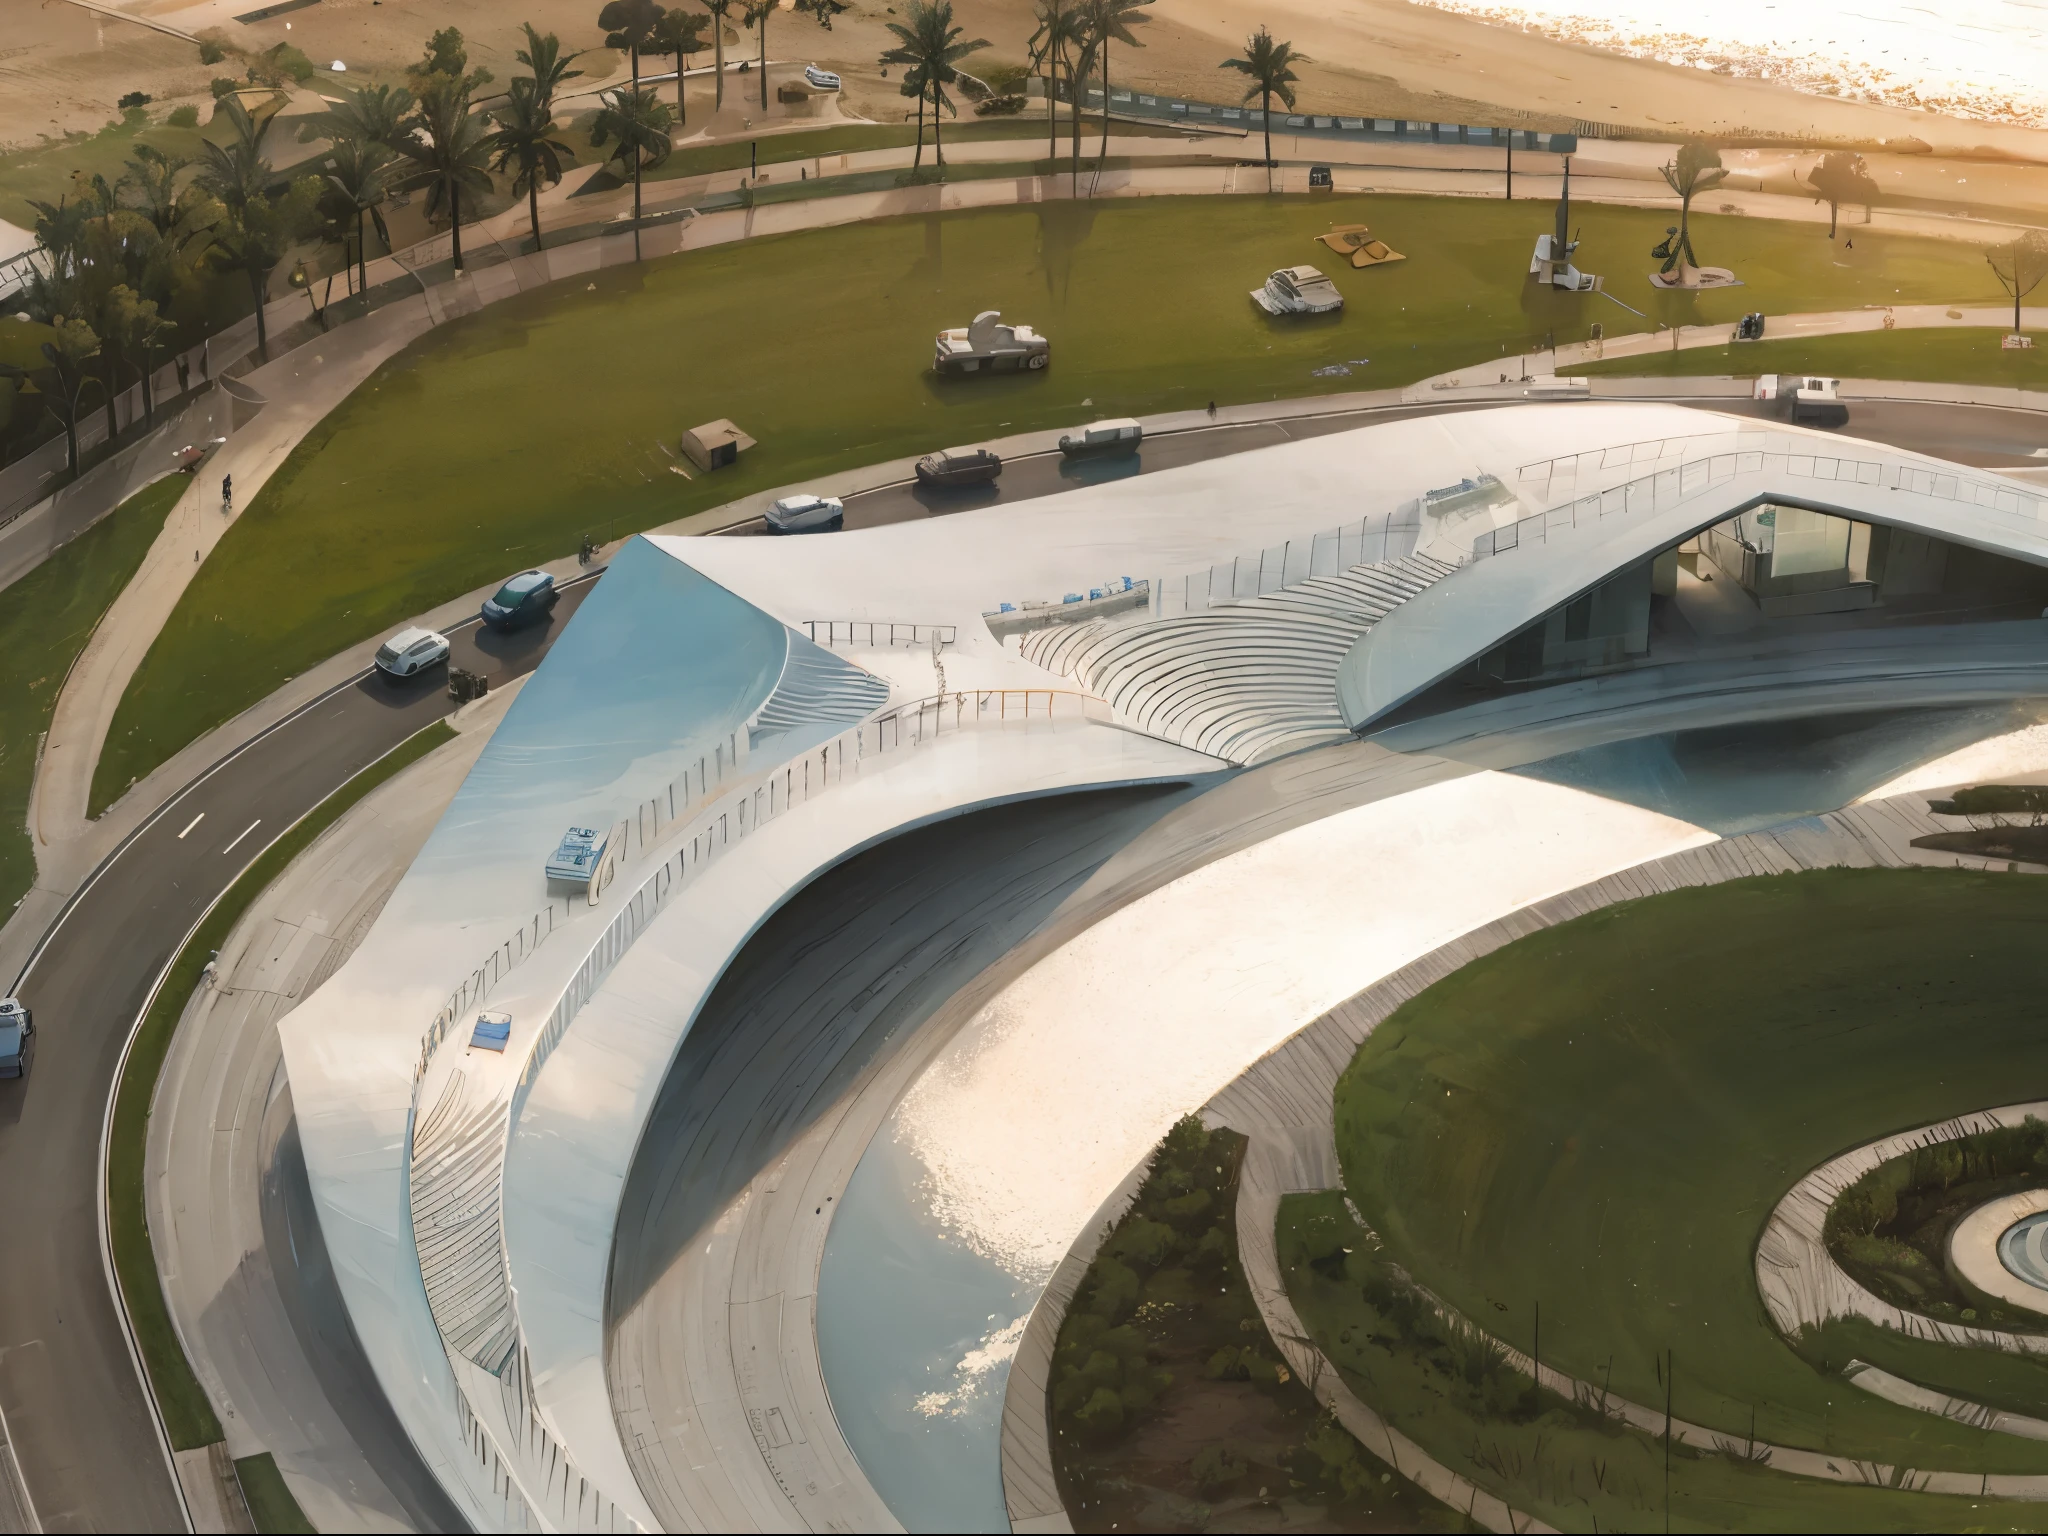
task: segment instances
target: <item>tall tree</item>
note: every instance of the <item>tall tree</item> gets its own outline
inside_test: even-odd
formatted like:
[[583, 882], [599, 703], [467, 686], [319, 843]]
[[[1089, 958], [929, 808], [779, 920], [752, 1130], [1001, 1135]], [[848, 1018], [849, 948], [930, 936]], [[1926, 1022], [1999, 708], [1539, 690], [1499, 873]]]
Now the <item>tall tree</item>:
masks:
[[219, 115], [227, 118], [231, 133], [225, 144], [202, 139], [194, 183], [222, 204], [230, 216], [238, 216], [250, 203], [266, 196], [275, 177], [272, 165], [261, 149], [266, 123], [258, 123], [234, 96], [221, 100]]
[[302, 143], [318, 138], [353, 141], [361, 145], [380, 144], [397, 153], [403, 152], [416, 102], [413, 91], [403, 86], [377, 85], [349, 90], [342, 100], [331, 105], [325, 112], [310, 117], [299, 131]]
[[632, 90], [636, 95], [639, 90], [639, 55], [648, 45], [660, 21], [661, 9], [656, 0], [608, 0], [598, 17], [598, 25], [606, 31], [605, 46], [629, 52], [631, 70]]
[[737, 0], [699, 0], [712, 19], [714, 51], [715, 93], [714, 111], [722, 111], [725, 74], [723, 58], [724, 36], [728, 14]]
[[[958, 79], [958, 60], [989, 46], [987, 39], [962, 40], [962, 28], [955, 24], [952, 0], [910, 0], [905, 22], [888, 22], [888, 30], [899, 39], [898, 46], [882, 55], [882, 62], [903, 64], [917, 76], [921, 94], [928, 92], [932, 100], [935, 161], [943, 169], [943, 152], [939, 126], [940, 115], [951, 104], [943, 88]], [[921, 126], [918, 157], [921, 164]]]
[[1808, 176], [1807, 183], [1817, 193], [1816, 201], [1826, 201], [1830, 209], [1829, 239], [1836, 238], [1839, 208], [1844, 203], [1860, 203], [1869, 209], [1878, 198], [1878, 189], [1869, 172], [1864, 157], [1852, 151], [1833, 151], [1824, 155]]
[[268, 360], [266, 308], [269, 278], [294, 243], [316, 223], [323, 183], [311, 176], [294, 181], [276, 197], [262, 196], [250, 199], [238, 210], [230, 209], [212, 229], [207, 258], [218, 271], [242, 273], [249, 283], [256, 316], [259, 357]]
[[359, 142], [345, 139], [334, 142], [324, 195], [327, 210], [336, 223], [353, 226], [354, 266], [362, 290], [367, 291], [366, 219], [377, 234], [387, 253], [391, 250], [391, 240], [382, 209], [389, 197], [392, 167], [399, 157], [383, 142]]
[[182, 191], [178, 184], [179, 176], [190, 163], [189, 157], [169, 154], [149, 143], [138, 143], [119, 184], [135, 193], [134, 205], [161, 235], [169, 235], [181, 216]]
[[464, 269], [460, 235], [463, 192], [481, 199], [492, 187], [486, 167], [489, 155], [487, 118], [471, 110], [470, 87], [463, 76], [435, 73], [422, 79], [417, 113], [401, 152], [416, 166], [402, 184], [409, 188], [425, 188], [428, 194], [426, 208], [429, 218], [447, 218], [451, 227], [453, 264], [457, 273]]
[[470, 95], [493, 79], [491, 72], [482, 67], [470, 72], [465, 43], [461, 32], [453, 26], [436, 31], [430, 38], [421, 60], [411, 66], [408, 73], [421, 83], [437, 75], [460, 81]]
[[537, 209], [538, 188], [561, 181], [564, 160], [575, 161], [571, 146], [553, 136], [558, 128], [548, 107], [541, 101], [532, 81], [517, 78], [512, 82], [507, 104], [492, 113], [496, 128], [489, 141], [496, 156], [491, 168], [498, 173], [513, 170], [513, 192], [526, 195], [536, 252], [543, 247]]
[[1689, 141], [1680, 146], [1672, 161], [1660, 168], [1661, 174], [1681, 201], [1681, 223], [1654, 255], [1662, 253], [1664, 262], [1659, 275], [1667, 275], [1678, 269], [1681, 283], [1687, 280], [1687, 269], [1696, 268], [1697, 263], [1689, 235], [1689, 208], [1695, 196], [1720, 184], [1728, 173], [1722, 166], [1718, 151], [1710, 145], [1699, 141]]
[[2048, 236], [2037, 230], [2029, 230], [2015, 241], [1992, 249], [1986, 256], [1995, 274], [2014, 301], [2014, 335], [2022, 333], [2021, 301], [2048, 275]]
[[100, 339], [88, 323], [74, 312], [75, 289], [63, 279], [32, 265], [23, 294], [25, 315], [50, 327], [53, 334], [37, 347], [43, 362], [24, 366], [0, 362], [0, 374], [33, 382], [65, 428], [68, 472], [74, 480], [80, 471], [78, 425], [85, 388], [97, 382], [90, 365], [101, 349]]
[[1030, 67], [1044, 74], [1048, 107], [1048, 160], [1057, 160], [1056, 112], [1061, 72], [1072, 50], [1084, 40], [1086, 33], [1080, 5], [1074, 0], [1039, 0], [1034, 16], [1037, 26], [1029, 41]]
[[569, 67], [580, 54], [563, 54], [558, 37], [554, 33], [541, 34], [529, 23], [522, 23], [528, 45], [515, 53], [515, 60], [529, 70], [533, 95], [540, 110], [551, 113], [554, 96], [563, 82], [582, 76], [583, 72]]
[[1274, 165], [1271, 147], [1271, 103], [1276, 96], [1291, 110], [1297, 103], [1293, 87], [1299, 82], [1292, 65], [1309, 62], [1306, 56], [1295, 52], [1290, 43], [1275, 41], [1263, 25], [1247, 42], [1241, 56], [1222, 61], [1219, 67], [1236, 71], [1249, 78], [1242, 102], [1249, 103], [1255, 96], [1261, 100], [1266, 165], [1270, 173]]
[[607, 159], [630, 166], [634, 187], [634, 229], [636, 256], [638, 260], [641, 211], [641, 173], [644, 167], [658, 166], [672, 151], [672, 119], [668, 108], [651, 89], [643, 91], [620, 88], [606, 92], [591, 129], [591, 141], [594, 147], [615, 146]]
[[766, 26], [769, 16], [778, 8], [779, 0], [747, 0], [743, 10], [743, 25], [756, 28], [758, 41], [757, 66], [761, 110], [765, 116], [769, 106], [766, 67]]
[[848, 0], [794, 0], [793, 8], [798, 15], [810, 14], [825, 31], [833, 30], [833, 17], [849, 9]]
[[1153, 0], [1083, 0], [1083, 16], [1087, 30], [1095, 43], [1103, 94], [1102, 119], [1102, 145], [1099, 161], [1106, 159], [1109, 139], [1110, 91], [1109, 53], [1112, 40], [1135, 48], [1143, 46], [1129, 29], [1150, 19], [1144, 10]]
[[664, 10], [648, 44], [650, 51], [674, 56], [676, 63], [676, 120], [679, 127], [686, 125], [686, 74], [689, 58], [704, 48], [701, 36], [709, 18], [678, 6]]
[[105, 351], [115, 363], [113, 387], [118, 387], [118, 362], [125, 359], [138, 373], [145, 424], [153, 424], [153, 397], [151, 379], [156, 354], [178, 328], [159, 314], [157, 302], [124, 283], [115, 285], [100, 308], [99, 316]]

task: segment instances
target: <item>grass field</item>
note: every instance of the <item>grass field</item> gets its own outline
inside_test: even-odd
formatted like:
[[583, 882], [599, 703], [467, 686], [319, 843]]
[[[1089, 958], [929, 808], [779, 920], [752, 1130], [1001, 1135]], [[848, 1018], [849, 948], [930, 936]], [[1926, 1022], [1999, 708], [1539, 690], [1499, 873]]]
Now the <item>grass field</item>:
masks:
[[151, 484], [6, 590], [0, 609], [0, 738], [0, 885], [0, 911], [11, 913], [35, 882], [35, 860], [26, 820], [37, 757], [63, 680], [103, 614], [134, 574], [189, 481], [174, 474]]
[[[1979, 1107], [2048, 1095], [2048, 1049], [2039, 1027], [2040, 932], [2048, 916], [2048, 882], [2017, 875], [1918, 869], [1840, 870], [1734, 882], [1618, 906], [1528, 937], [1462, 969], [1395, 1012], [1366, 1042], [1336, 1088], [1337, 1139], [1348, 1191], [1395, 1259], [1464, 1314], [1525, 1347], [1541, 1305], [1543, 1361], [1643, 1404], [1663, 1401], [1662, 1354], [1674, 1352], [1677, 1414], [1734, 1434], [1786, 1444], [1927, 1469], [2048, 1471], [2048, 1446], [1979, 1432], [1877, 1400], [1835, 1378], [1844, 1340], [1813, 1338], [1798, 1352], [1772, 1329], [1753, 1282], [1754, 1245], [1775, 1202], [1804, 1173], [1854, 1144]], [[1983, 1373], [1994, 1394], [2009, 1398], [2040, 1374], [1999, 1364]], [[1953, 1357], [1943, 1375], [1951, 1391], [1969, 1386], [1969, 1357]], [[1901, 1374], [1930, 1377], [1906, 1359]]]
[[204, 132], [198, 128], [174, 128], [163, 122], [160, 108], [153, 123], [148, 109], [130, 110], [92, 135], [76, 134], [0, 154], [0, 218], [32, 230], [36, 219], [30, 200], [55, 203], [62, 197], [78, 198], [79, 188], [74, 178], [103, 175], [111, 183], [117, 180], [139, 143], [148, 143], [171, 154], [196, 155]]
[[[1747, 1456], [1744, 1429], [1730, 1435], [1733, 1454], [1709, 1454], [1675, 1443], [1667, 1462], [1662, 1436], [1621, 1426], [1593, 1405], [1533, 1391], [1529, 1378], [1414, 1304], [1401, 1305], [1389, 1289], [1389, 1267], [1334, 1192], [1285, 1196], [1275, 1232], [1288, 1294], [1307, 1327], [1351, 1388], [1443, 1464], [1521, 1510], [1561, 1530], [1767, 1532], [2048, 1530], [2048, 1505], [1938, 1495], [1793, 1476]], [[1675, 1405], [1680, 1417], [1688, 1415], [1685, 1367], [1680, 1364]], [[1488, 1325], [1506, 1332], [1490, 1308]], [[1552, 1363], [1546, 1326], [1543, 1359]]]
[[[392, 360], [302, 442], [207, 561], [128, 690], [95, 777], [95, 810], [184, 744], [329, 654], [498, 575], [571, 551], [584, 532], [624, 535], [765, 487], [988, 436], [1117, 415], [1387, 386], [1631, 318], [1607, 298], [1534, 288], [1524, 281], [1529, 244], [1549, 208], [1460, 198], [1184, 198], [1000, 209], [892, 220], [707, 249], [525, 294], [438, 328]], [[1701, 252], [1744, 273], [1748, 288], [1704, 295], [1656, 295], [1647, 258], [1624, 264], [1662, 234], [1661, 211], [1587, 207], [1582, 247], [1626, 302], [1669, 318], [1734, 318], [1747, 307], [1816, 308], [1889, 299], [1980, 300], [1993, 279], [1971, 247], [1868, 236], [1845, 271], [1812, 229], [1716, 215], [1697, 221]], [[1350, 307], [1326, 321], [1275, 323], [1249, 303], [1246, 290], [1277, 265], [1325, 257], [1311, 236], [1340, 221], [1366, 221], [1411, 259], [1381, 270], [1333, 269]], [[928, 371], [932, 334], [987, 307], [1036, 324], [1053, 339], [1053, 364], [1043, 375], [940, 382]], [[762, 443], [731, 472], [691, 480], [672, 473], [679, 431], [717, 417], [732, 417]], [[1316, 377], [1329, 364], [1352, 366], [1347, 378]]]
[[[918, 138], [915, 124], [844, 124], [812, 131], [766, 135], [754, 142], [755, 150], [744, 140], [679, 149], [658, 167], [643, 173], [643, 183], [738, 169], [753, 163], [766, 166], [819, 156], [914, 146]], [[1038, 114], [945, 125], [942, 145], [1017, 140], [1046, 142], [1047, 132], [1042, 108]], [[1171, 125], [1112, 122], [1111, 137], [1167, 137], [1186, 140], [1191, 135]], [[1099, 121], [1089, 121], [1083, 129], [1084, 170], [1093, 164], [1091, 153], [1101, 145]], [[1059, 126], [1063, 154], [1071, 145], [1070, 119], [1062, 115]], [[930, 165], [933, 158], [927, 129], [925, 163]], [[604, 150], [586, 151], [578, 144], [579, 153], [601, 155]]]
[[305, 1516], [281, 1474], [271, 1452], [237, 1459], [234, 1465], [255, 1530], [265, 1536], [312, 1536], [316, 1529]]
[[209, 955], [219, 950], [248, 906], [335, 820], [379, 785], [455, 736], [444, 719], [424, 728], [342, 786], [266, 848], [221, 896], [169, 965], [147, 1013], [137, 1029], [117, 1087], [107, 1146], [107, 1221], [113, 1264], [153, 1392], [174, 1450], [206, 1447], [223, 1436], [208, 1396], [190, 1367], [165, 1300], [147, 1222], [144, 1176], [148, 1124], [155, 1087], [182, 1013], [201, 979]]
[[1807, 373], [1850, 378], [1876, 378], [2034, 388], [2048, 387], [2048, 339], [2035, 348], [2006, 351], [1999, 346], [2004, 328], [1958, 327], [1867, 332], [1847, 335], [1705, 347], [1608, 360], [1559, 370], [1564, 374], [1665, 377], [1747, 377], [1767, 373]]

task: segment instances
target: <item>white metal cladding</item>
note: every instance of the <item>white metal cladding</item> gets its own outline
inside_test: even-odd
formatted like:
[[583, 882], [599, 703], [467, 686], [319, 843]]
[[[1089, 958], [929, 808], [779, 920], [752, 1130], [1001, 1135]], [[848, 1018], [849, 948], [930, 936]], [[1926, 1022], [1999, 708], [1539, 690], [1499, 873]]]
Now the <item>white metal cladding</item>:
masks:
[[[1852, 439], [1780, 431], [1748, 430], [1660, 440], [1651, 471], [1553, 504], [1477, 538], [1473, 562], [1359, 638], [1337, 671], [1339, 706], [1354, 731], [1410, 699], [1534, 621], [1617, 572], [1757, 502], [1775, 499], [1924, 533], [1988, 551], [2048, 565], [2048, 497], [1998, 476]], [[1540, 484], [1577, 486], [1592, 455], [1580, 454], [1567, 475], [1548, 460]]]

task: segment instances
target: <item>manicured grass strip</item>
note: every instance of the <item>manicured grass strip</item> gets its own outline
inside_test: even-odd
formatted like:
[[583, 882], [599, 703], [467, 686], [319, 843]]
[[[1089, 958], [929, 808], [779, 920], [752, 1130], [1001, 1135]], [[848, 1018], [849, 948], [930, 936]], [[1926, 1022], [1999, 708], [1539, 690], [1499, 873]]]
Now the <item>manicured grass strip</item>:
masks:
[[1652, 377], [1748, 377], [1768, 373], [1806, 373], [1849, 378], [1874, 378], [2048, 389], [2048, 337], [2036, 348], [2005, 350], [2000, 345], [2003, 327], [1957, 327], [1906, 329], [1695, 348], [1612, 359], [1560, 370], [1564, 374]]
[[39, 746], [47, 730], [63, 680], [101, 618], [138, 569], [169, 514], [190, 483], [185, 475], [171, 474], [136, 493], [105, 518], [0, 593], [0, 755], [0, 912], [12, 912], [33, 885], [36, 864], [26, 820]]
[[148, 1374], [174, 1449], [194, 1449], [222, 1439], [222, 1430], [208, 1399], [184, 1355], [164, 1297], [148, 1230], [144, 1193], [145, 1150], [151, 1099], [179, 1020], [212, 952], [219, 949], [250, 904], [315, 838], [369, 792], [456, 735], [444, 719], [421, 730], [350, 780], [283, 833], [224, 892], [173, 960], [132, 1043], [117, 1092], [108, 1153], [108, 1215], [114, 1264]]
[[[122, 699], [94, 779], [96, 809], [192, 739], [335, 652], [465, 591], [574, 549], [581, 534], [621, 536], [781, 484], [993, 436], [1122, 415], [1402, 385], [1440, 370], [1636, 322], [1602, 294], [1567, 294], [1527, 282], [1529, 244], [1550, 217], [1548, 206], [1454, 197], [1185, 197], [1047, 203], [893, 219], [729, 244], [604, 270], [518, 296], [438, 327], [398, 354], [302, 440], [198, 572]], [[1586, 207], [1580, 258], [1608, 274], [1608, 291], [1658, 321], [1736, 320], [1746, 309], [1820, 309], [1874, 302], [1995, 299], [1996, 283], [1977, 250], [1956, 243], [1874, 235], [1859, 238], [1846, 270], [1814, 227], [1705, 214], [1694, 222], [1702, 258], [1733, 266], [1747, 287], [1688, 295], [1652, 290], [1646, 253], [1668, 220], [1663, 210]], [[940, 381], [930, 371], [932, 336], [988, 307], [1036, 325], [1052, 338], [1052, 365], [1041, 374]], [[1246, 294], [1276, 266], [1318, 261], [1348, 297], [1343, 315], [1286, 324], [1263, 315]], [[690, 478], [676, 472], [681, 431], [726, 416], [760, 440], [732, 469]], [[1365, 222], [1410, 259], [1364, 272], [1335, 264], [1313, 238], [1336, 222]]]
[[234, 1465], [255, 1530], [268, 1536], [312, 1536], [316, 1529], [306, 1517], [282, 1476], [271, 1453], [266, 1452], [236, 1460]]
[[[2048, 1529], [2048, 1506], [1796, 1476], [1744, 1455], [1749, 1443], [1742, 1428], [1731, 1434], [1721, 1455], [1674, 1443], [1667, 1468], [1662, 1435], [1631, 1429], [1601, 1415], [1594, 1404], [1532, 1391], [1529, 1377], [1508, 1368], [1497, 1351], [1461, 1332], [1401, 1290], [1384, 1257], [1352, 1220], [1340, 1191], [1284, 1196], [1277, 1219], [1277, 1248], [1288, 1295], [1316, 1343], [1337, 1366], [1347, 1386], [1433, 1457], [1522, 1511], [1566, 1531], [1873, 1532], [2032, 1530]], [[1686, 1356], [1678, 1356], [1676, 1415], [1690, 1418]], [[1480, 1324], [1500, 1334], [1512, 1331], [1491, 1308]], [[1550, 1364], [1549, 1308], [1541, 1346]]]
[[[1778, 1199], [1805, 1173], [1852, 1146], [1975, 1109], [2048, 1096], [2048, 1051], [2040, 1027], [2041, 932], [2048, 923], [2048, 880], [2021, 875], [1921, 868], [1824, 871], [1737, 881], [1621, 904], [1532, 935], [1462, 968], [1397, 1010], [1367, 1039], [1335, 1090], [1336, 1139], [1348, 1191], [1396, 1261], [1460, 1311], [1526, 1347], [1540, 1305], [1543, 1362], [1645, 1405], [1662, 1403], [1664, 1353], [1675, 1352], [1678, 1414], [1736, 1437], [1757, 1439], [1927, 1470], [2048, 1472], [2048, 1444], [1985, 1432], [1885, 1402], [1840, 1380], [1844, 1355], [1792, 1347], [1772, 1326], [1754, 1282], [1755, 1244]], [[1962, 1352], [1941, 1386], [1958, 1392], [1978, 1355]], [[2009, 1387], [2035, 1373], [1985, 1369]]]
[[[853, 125], [770, 135], [758, 139], [758, 159], [751, 159], [748, 140], [678, 149], [659, 167], [643, 172], [643, 183], [745, 168], [751, 164], [770, 165], [815, 157], [914, 146], [917, 136], [915, 125]], [[1013, 140], [1046, 141], [1047, 131], [1042, 103], [1035, 118], [1030, 115], [945, 126], [942, 145]], [[1110, 137], [1192, 137], [1186, 130], [1169, 125], [1113, 122]], [[1084, 170], [1093, 162], [1085, 156], [1101, 146], [1099, 119], [1091, 119], [1083, 125]], [[1071, 119], [1063, 114], [1059, 121], [1062, 152], [1070, 146]], [[933, 163], [930, 129], [926, 129], [926, 165]]]

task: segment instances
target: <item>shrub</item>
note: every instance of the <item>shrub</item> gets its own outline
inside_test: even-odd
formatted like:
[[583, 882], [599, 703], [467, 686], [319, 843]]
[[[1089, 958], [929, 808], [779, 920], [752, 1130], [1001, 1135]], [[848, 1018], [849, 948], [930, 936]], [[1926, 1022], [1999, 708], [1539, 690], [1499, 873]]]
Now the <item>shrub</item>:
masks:
[[1208, 1189], [1197, 1187], [1184, 1194], [1163, 1202], [1160, 1207], [1160, 1213], [1174, 1228], [1183, 1229], [1206, 1214], [1213, 1203], [1213, 1197]]
[[1112, 1258], [1105, 1258], [1096, 1267], [1094, 1292], [1087, 1310], [1108, 1321], [1117, 1322], [1128, 1316], [1138, 1302], [1141, 1286], [1137, 1275], [1129, 1266]]
[[154, 99], [148, 94], [141, 91], [132, 91], [119, 98], [116, 106], [125, 113], [130, 109], [146, 107]]
[[1248, 1465], [1243, 1457], [1224, 1447], [1210, 1447], [1197, 1454], [1191, 1464], [1191, 1478], [1203, 1497], [1213, 1499], [1243, 1477]]
[[173, 127], [190, 129], [198, 126], [199, 119], [197, 105], [186, 103], [173, 108], [167, 117], [168, 124]]
[[1172, 1250], [1177, 1235], [1172, 1228], [1164, 1223], [1139, 1217], [1123, 1223], [1109, 1244], [1109, 1251], [1135, 1269], [1151, 1270], [1159, 1266]]
[[210, 84], [211, 91], [216, 103], [241, 88], [244, 82], [228, 77], [215, 77]]
[[280, 90], [290, 84], [303, 84], [314, 76], [315, 67], [307, 55], [289, 43], [280, 43], [251, 59], [247, 72], [249, 81]]
[[228, 57], [230, 45], [224, 38], [214, 32], [200, 35], [198, 42], [200, 62], [209, 65], [218, 64]]
[[1244, 1351], [1236, 1347], [1226, 1346], [1214, 1352], [1205, 1363], [1205, 1375], [1212, 1380], [1247, 1380], [1250, 1374], [1243, 1361]]
[[1099, 1442], [1110, 1440], [1123, 1428], [1124, 1420], [1123, 1404], [1117, 1392], [1107, 1387], [1096, 1390], [1088, 1400], [1073, 1416], [1075, 1425], [1087, 1438]]
[[993, 96], [977, 104], [975, 111], [977, 116], [999, 116], [1021, 114], [1026, 104], [1026, 98], [1021, 95]]

